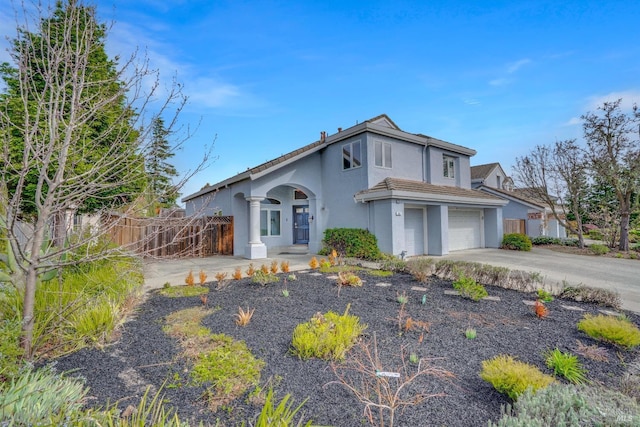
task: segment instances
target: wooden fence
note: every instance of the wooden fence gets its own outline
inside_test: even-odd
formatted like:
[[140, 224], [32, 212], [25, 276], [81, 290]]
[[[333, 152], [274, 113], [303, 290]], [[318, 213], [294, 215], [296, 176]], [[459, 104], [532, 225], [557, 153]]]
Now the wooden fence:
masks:
[[155, 257], [203, 257], [215, 255], [233, 255], [233, 235], [234, 225], [232, 216], [182, 217], [137, 218], [123, 216], [111, 215], [107, 218], [106, 226], [113, 242], [144, 256]]
[[526, 234], [526, 221], [523, 219], [503, 219], [503, 233], [506, 234], [518, 233], [521, 234]]

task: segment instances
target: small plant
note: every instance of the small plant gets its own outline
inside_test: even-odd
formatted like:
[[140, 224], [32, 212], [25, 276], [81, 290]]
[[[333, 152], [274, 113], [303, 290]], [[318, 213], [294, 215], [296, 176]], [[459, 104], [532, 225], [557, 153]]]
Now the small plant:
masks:
[[298, 407], [293, 408], [293, 401], [290, 401], [291, 395], [287, 394], [275, 407], [274, 402], [275, 397], [272, 388], [269, 388], [265, 400], [263, 407], [260, 414], [256, 420], [255, 424], [252, 424], [253, 427], [291, 426], [304, 427], [312, 427], [312, 421], [308, 421], [303, 424], [304, 415], [300, 416], [297, 422], [293, 421], [307, 400], [306, 398]]
[[551, 293], [541, 288], [540, 287], [537, 291], [537, 293], [538, 299], [545, 303], [551, 302], [555, 299], [554, 298]]
[[200, 295], [200, 299], [203, 305], [206, 306], [207, 304], [208, 299], [208, 295], [206, 294], [202, 294], [204, 295]]
[[409, 357], [409, 362], [412, 364], [417, 365], [419, 362], [419, 356], [415, 353], [411, 353]]
[[250, 322], [254, 313], [255, 309], [249, 309], [248, 306], [246, 311], [241, 307], [238, 308], [238, 313], [235, 314], [236, 319], [235, 322], [237, 325], [242, 327], [247, 326]]
[[534, 308], [534, 312], [537, 317], [542, 319], [543, 318], [547, 317], [549, 312], [547, 308], [544, 303], [540, 300], [539, 299], [535, 301], [533, 308]]
[[396, 297], [396, 301], [401, 304], [404, 305], [408, 303], [409, 299], [410, 298], [406, 295], [406, 291], [403, 291], [402, 294], [397, 294]]
[[242, 279], [242, 272], [240, 267], [236, 267], [232, 276], [232, 277], [234, 280], [238, 280]]
[[586, 314], [583, 319], [579, 322], [577, 326], [579, 330], [596, 339], [614, 344], [628, 349], [632, 349], [640, 345], [640, 329], [635, 325], [628, 321], [620, 319], [614, 316]]
[[408, 316], [405, 320], [403, 330], [407, 332], [414, 330], [420, 330], [424, 332], [430, 332], [431, 323], [424, 321], [418, 320]]
[[319, 263], [316, 257], [314, 257], [316, 256], [312, 257], [308, 264], [310, 268], [315, 270], [316, 269], [319, 267]]
[[282, 291], [282, 295], [285, 297], [289, 297], [289, 291], [287, 289], [283, 289]]
[[503, 238], [501, 247], [504, 249], [524, 251], [530, 251], [532, 247], [532, 243], [530, 238], [527, 235], [518, 233], [513, 233], [509, 234], [505, 234]]
[[609, 247], [603, 244], [591, 244], [590, 246], [589, 244], [589, 249], [593, 254], [598, 255], [604, 255], [608, 253], [609, 253]]
[[246, 274], [248, 277], [252, 277], [255, 273], [256, 271], [254, 267], [253, 263], [250, 263], [248, 269], [246, 270]]
[[465, 274], [460, 273], [457, 280], [453, 282], [453, 288], [459, 292], [462, 297], [470, 299], [474, 301], [478, 301], [487, 296], [488, 294], [485, 288], [480, 284], [470, 277], [463, 275]]
[[171, 286], [170, 282], [166, 281], [168, 282], [166, 282], [163, 284], [163, 288], [166, 289], [170, 288]]
[[266, 284], [275, 282], [279, 281], [279, 277], [275, 275], [268, 272], [266, 273], [261, 270], [258, 270], [253, 274], [252, 278], [252, 282], [254, 283], [258, 283], [263, 286], [267, 285]]
[[188, 274], [185, 279], [185, 282], [187, 286], [193, 286], [195, 283], [195, 279], [192, 271], [190, 270]]
[[328, 272], [331, 270], [332, 264], [327, 259], [323, 258], [321, 258], [319, 262], [319, 267], [322, 272]]
[[207, 278], [207, 274], [201, 269], [199, 272], [199, 281], [200, 285], [204, 285], [204, 282], [205, 284]]
[[289, 274], [287, 277], [287, 278], [289, 281], [293, 281], [297, 280], [297, 278], [295, 274]]
[[339, 286], [348, 286], [359, 287], [363, 285], [361, 278], [354, 273], [345, 271], [338, 272], [338, 277], [337, 281]]
[[328, 259], [331, 266], [335, 266], [337, 264], [337, 260], [338, 256], [337, 251], [334, 249], [333, 248], [331, 252], [328, 256]]
[[421, 300], [421, 304], [424, 305], [426, 304], [427, 299], [427, 295], [425, 294], [423, 294]]
[[466, 338], [472, 340], [476, 338], [477, 337], [477, 333], [476, 329], [470, 327], [465, 330], [465, 334]]
[[608, 289], [598, 288], [581, 285], [579, 286], [566, 286], [562, 291], [558, 297], [583, 302], [592, 303], [607, 307], [611, 307], [616, 309], [620, 309], [622, 305], [620, 296], [616, 291]]
[[585, 372], [576, 356], [568, 352], [563, 352], [556, 348], [555, 350], [548, 351], [544, 354], [545, 358], [545, 362], [548, 368], [553, 369], [555, 375], [559, 375], [571, 382], [575, 384], [585, 383], [586, 379]]
[[539, 369], [532, 365], [515, 360], [512, 356], [506, 355], [500, 355], [482, 362], [482, 369], [480, 375], [482, 379], [492, 384], [497, 391], [506, 395], [513, 400], [517, 400], [520, 395], [530, 388], [536, 391], [549, 385], [554, 382], [553, 377], [542, 373]]
[[279, 269], [278, 262], [279, 261], [273, 260], [270, 266], [270, 272], [273, 274], [277, 274]]
[[578, 354], [586, 358], [597, 361], [604, 362], [608, 362], [608, 352], [606, 348], [595, 345], [586, 345], [579, 340], [576, 340], [576, 346], [573, 350]]
[[327, 360], [341, 360], [355, 343], [357, 339], [367, 327], [361, 324], [357, 316], [349, 315], [350, 304], [348, 304], [343, 314], [339, 315], [331, 311], [325, 314], [316, 313], [310, 321], [297, 325], [293, 333], [292, 346], [292, 353], [302, 359], [314, 357]]
[[262, 264], [260, 268], [260, 271], [265, 274], [269, 274], [270, 273], [270, 269], [269, 268], [266, 264]]
[[216, 289], [218, 289], [218, 290], [222, 289], [226, 286], [228, 282], [227, 277], [227, 273], [225, 272], [220, 272], [215, 274], [215, 277], [217, 282]]
[[289, 273], [290, 269], [289, 261], [282, 261], [280, 264], [280, 268], [283, 273]]

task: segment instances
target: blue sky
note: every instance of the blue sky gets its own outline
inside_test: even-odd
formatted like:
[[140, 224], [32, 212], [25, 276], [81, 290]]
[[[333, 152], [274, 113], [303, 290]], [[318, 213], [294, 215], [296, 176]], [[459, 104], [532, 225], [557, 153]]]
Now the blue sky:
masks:
[[[320, 131], [335, 132], [385, 112], [405, 131], [425, 134], [477, 150], [472, 165], [499, 161], [509, 174], [515, 158], [526, 154], [536, 145], [582, 136], [579, 116], [608, 100], [623, 98], [627, 109], [634, 102], [640, 103], [640, 1], [515, 1], [300, 1], [100, 0], [96, 2], [101, 19], [115, 23], [106, 41], [110, 55], [125, 55], [137, 47], [147, 51], [151, 65], [158, 68], [165, 82], [176, 75], [190, 101], [180, 117], [182, 125], [199, 126], [196, 133], [172, 161], [183, 172], [195, 166], [204, 149], [217, 136], [213, 153], [218, 159], [205, 171], [193, 178], [182, 191], [184, 195], [319, 139]], [[9, 4], [0, 5], [0, 26], [3, 34], [13, 37], [15, 24]], [[0, 60], [7, 60], [4, 40]]]

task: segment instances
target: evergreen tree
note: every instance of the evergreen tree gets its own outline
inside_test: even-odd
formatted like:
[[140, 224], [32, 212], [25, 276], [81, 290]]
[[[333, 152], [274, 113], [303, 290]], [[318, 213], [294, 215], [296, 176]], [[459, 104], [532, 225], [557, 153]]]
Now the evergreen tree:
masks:
[[170, 207], [175, 206], [179, 193], [171, 180], [179, 175], [175, 167], [166, 161], [174, 156], [174, 154], [168, 140], [170, 132], [165, 126], [162, 118], [157, 117], [153, 120], [151, 139], [145, 161], [149, 184], [149, 193], [151, 205], [155, 207]]

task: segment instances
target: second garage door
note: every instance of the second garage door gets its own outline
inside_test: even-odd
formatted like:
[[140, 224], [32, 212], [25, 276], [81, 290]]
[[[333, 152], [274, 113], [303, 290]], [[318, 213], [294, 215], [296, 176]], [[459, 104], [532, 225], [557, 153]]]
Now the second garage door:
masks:
[[481, 210], [449, 210], [448, 221], [449, 219], [449, 250], [452, 251], [482, 247], [482, 223]]

